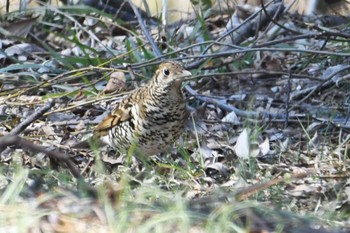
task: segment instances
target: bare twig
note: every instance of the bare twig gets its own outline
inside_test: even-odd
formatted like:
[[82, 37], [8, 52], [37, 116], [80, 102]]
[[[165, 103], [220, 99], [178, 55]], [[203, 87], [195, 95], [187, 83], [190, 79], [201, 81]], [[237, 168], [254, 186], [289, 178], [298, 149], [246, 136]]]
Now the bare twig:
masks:
[[[283, 183], [286, 182], [286, 178], [282, 177], [278, 174], [272, 179], [268, 181], [256, 184], [246, 187], [240, 189], [239, 191], [235, 192], [235, 200], [240, 201], [242, 201], [246, 199], [250, 196], [260, 191], [266, 190], [268, 188], [279, 183]], [[302, 179], [314, 173], [314, 171], [305, 171], [301, 172], [298, 172], [291, 174], [289, 180], [296, 179]]]
[[53, 99], [49, 99], [47, 103], [37, 111], [36, 111], [31, 115], [14, 128], [9, 134], [12, 135], [17, 135], [19, 134], [25, 129], [33, 122], [42, 116], [49, 110], [54, 106], [55, 102]]

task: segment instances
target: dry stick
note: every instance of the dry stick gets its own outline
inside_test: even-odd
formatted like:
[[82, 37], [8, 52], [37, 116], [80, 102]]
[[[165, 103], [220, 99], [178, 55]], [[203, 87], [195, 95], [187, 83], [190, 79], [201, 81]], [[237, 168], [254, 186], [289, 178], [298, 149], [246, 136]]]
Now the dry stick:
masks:
[[[281, 178], [279, 173], [272, 179], [268, 181], [261, 183], [256, 184], [246, 187], [241, 188], [239, 191], [235, 192], [234, 197], [235, 195], [235, 200], [240, 201], [242, 201], [246, 199], [250, 196], [260, 191], [262, 191], [276, 184], [286, 182], [286, 178], [282, 177]], [[288, 180], [297, 179], [301, 179], [306, 177], [314, 173], [314, 171], [302, 171], [304, 172], [293, 173]]]
[[[210, 58], [214, 58], [231, 56], [235, 54], [253, 52], [259, 51], [280, 52], [304, 53], [316, 54], [327, 55], [338, 56], [342, 56], [346, 57], [350, 56], [350, 53], [338, 52], [332, 52], [316, 50], [301, 49], [295, 48], [269, 48], [266, 47], [262, 48], [247, 48], [243, 49], [229, 50], [222, 52], [218, 52], [214, 54], [196, 55], [187, 56], [186, 59], [195, 59]], [[198, 67], [196, 62], [189, 64], [187, 66], [188, 69], [192, 69]]]
[[54, 106], [55, 102], [53, 99], [49, 99], [46, 104], [37, 111], [36, 111], [31, 115], [19, 124], [13, 129], [11, 131], [9, 134], [10, 135], [17, 135], [19, 134], [25, 129], [33, 122], [38, 119], [42, 116], [49, 110]]
[[[195, 90], [193, 90], [190, 86], [186, 85], [185, 88], [193, 97], [203, 102], [210, 103], [224, 110], [229, 112], [233, 111], [234, 112], [239, 116], [250, 118], [269, 117], [274, 119], [269, 119], [273, 122], [282, 122], [286, 124], [286, 120], [288, 119], [288, 122], [293, 122], [300, 123], [301, 119], [306, 117], [308, 115], [306, 114], [295, 114], [291, 115], [289, 111], [286, 110], [287, 114], [278, 114], [270, 113], [265, 111], [259, 112], [251, 111], [247, 111], [241, 110], [230, 105], [222, 103], [218, 101], [211, 97], [198, 94]], [[339, 127], [339, 124], [334, 122], [330, 121], [330, 123], [334, 123], [335, 126]], [[297, 120], [294, 120], [290, 118], [297, 118]]]
[[71, 106], [70, 106], [63, 108], [54, 110], [45, 114], [45, 115], [49, 115], [53, 113], [60, 112], [65, 112], [70, 110], [75, 109], [80, 106], [89, 105], [93, 103], [96, 104], [100, 102], [110, 101], [119, 100], [123, 98], [125, 96], [131, 93], [132, 92], [124, 92], [120, 94], [111, 95], [102, 97], [95, 98], [91, 100], [82, 102], [83, 101], [77, 101], [77, 103], [71, 103]]
[[38, 119], [54, 106], [55, 102], [53, 99], [49, 99], [46, 104], [37, 111], [31, 115], [13, 129], [9, 134], [5, 136], [0, 138], [0, 153], [7, 147], [11, 145], [15, 145], [16, 147], [27, 148], [35, 152], [44, 153], [50, 157], [51, 159], [55, 159], [66, 164], [69, 170], [70, 170], [74, 177], [78, 179], [84, 187], [91, 194], [96, 197], [96, 190], [91, 186], [84, 182], [83, 178], [80, 174], [80, 172], [72, 161], [70, 157], [62, 153], [48, 150], [42, 146], [36, 145], [29, 141], [15, 135], [19, 134], [25, 129], [33, 122]]
[[252, 118], [258, 118], [262, 116], [266, 117], [279, 118], [284, 118], [286, 114], [275, 114], [267, 112], [263, 112], [245, 111], [241, 110], [230, 105], [224, 104], [212, 98], [207, 96], [203, 96], [199, 95], [196, 91], [191, 88], [190, 86], [186, 85], [185, 88], [189, 93], [197, 99], [204, 102], [213, 104], [224, 110], [229, 112], [233, 111], [234, 112], [238, 115], [243, 117]]
[[[236, 30], [231, 32], [230, 37], [231, 42], [234, 44], [240, 44], [246, 38], [250, 36], [256, 31], [252, 30], [257, 27], [257, 24], [260, 28], [266, 25], [270, 21], [268, 16], [277, 14], [281, 12], [283, 8], [282, 3], [276, 3], [278, 4], [273, 4], [266, 8], [266, 12], [263, 13], [265, 14], [258, 14], [262, 17], [255, 17], [249, 24], [245, 24], [244, 26], [239, 28]], [[221, 51], [225, 51], [229, 48], [226, 47], [222, 47]], [[229, 42], [226, 40], [230, 39], [227, 37], [225, 42]], [[276, 11], [281, 10], [278, 12]]]
[[[247, 18], [239, 25], [235, 27], [230, 29], [217, 39], [214, 41], [217, 42], [234, 33], [236, 33], [235, 36], [231, 36], [232, 41], [230, 43], [236, 45], [241, 43], [245, 37], [245, 36], [249, 36], [250, 31], [253, 27], [253, 25], [259, 23], [256, 21], [260, 21], [260, 17], [258, 17], [257, 16], [263, 11], [259, 10]], [[211, 43], [205, 48], [201, 54], [202, 55], [203, 55], [209, 51], [209, 49], [216, 43]], [[258, 20], [253, 20], [253, 19], [257, 17], [258, 18]], [[273, 14], [276, 11], [272, 11]], [[271, 7], [269, 6], [269, 11]], [[275, 8], [276, 7], [272, 8], [275, 9]]]
[[[272, 75], [278, 76], [276, 75], [282, 76], [286, 76], [290, 74], [287, 72], [270, 71], [266, 70], [253, 70], [251, 71], [233, 71], [225, 72], [213, 73], [215, 72], [209, 73], [196, 75], [189, 78], [186, 78], [186, 81], [192, 80], [196, 80], [200, 78], [207, 77], [209, 77], [226, 76], [221, 78], [223, 79], [226, 77], [230, 77], [234, 75], [251, 75], [253, 79], [256, 78], [261, 78], [258, 76], [256, 77], [252, 76], [256, 74], [259, 75], [267, 75], [274, 76]], [[308, 75], [300, 74], [293, 74], [293, 79], [304, 79], [320, 81], [322, 79], [312, 77]]]
[[[276, 122], [283, 122], [286, 126], [286, 122], [294, 122], [299, 123], [301, 122], [301, 118], [305, 118], [308, 114], [296, 114], [291, 115], [289, 111], [286, 110], [286, 114], [275, 114], [264, 111], [260, 112], [251, 111], [247, 111], [241, 110], [230, 105], [222, 103], [218, 101], [211, 97], [207, 96], [200, 95], [188, 85], [186, 85], [185, 88], [193, 97], [203, 102], [210, 103], [224, 110], [229, 112], [233, 111], [234, 112], [239, 116], [256, 119], [260, 117], [263, 117], [274, 118], [269, 121]], [[341, 127], [345, 128], [346, 126], [344, 125], [338, 125], [340, 124], [332, 121], [328, 122], [332, 123], [337, 127]], [[294, 120], [290, 118], [297, 118], [297, 120]], [[286, 106], [289, 107], [288, 103]]]
[[[225, 46], [227, 46], [233, 49], [239, 49], [243, 50], [245, 48], [238, 46], [224, 43], [211, 40], [203, 42], [197, 43], [195, 43], [190, 45], [168, 53], [157, 57], [155, 58], [150, 59], [145, 62], [141, 62], [132, 64], [131, 66], [134, 68], [140, 68], [151, 65], [155, 65], [161, 63], [157, 60], [161, 59], [164, 59], [169, 56], [174, 55], [179, 53], [184, 52], [191, 49], [212, 43], [216, 45]], [[179, 60], [184, 58], [180, 58], [176, 59], [176, 58], [173, 60]], [[193, 68], [198, 68], [196, 67], [195, 67]]]
[[252, 47], [255, 48], [265, 47], [279, 44], [288, 42], [295, 41], [301, 39], [306, 39], [322, 37], [323, 36], [322, 34], [324, 33], [317, 33], [313, 32], [311, 33], [294, 36], [287, 37], [280, 39], [272, 40], [262, 43], [253, 45]]
[[0, 150], [5, 146], [15, 145], [16, 147], [27, 148], [35, 152], [47, 154], [51, 159], [56, 159], [56, 160], [65, 162], [70, 169], [72, 173], [75, 178], [80, 178], [80, 173], [79, 171], [74, 165], [70, 159], [70, 156], [67, 155], [56, 151], [47, 150], [46, 148], [35, 144], [18, 136], [11, 135], [7, 135], [1, 138], [0, 139]]
[[153, 50], [157, 57], [160, 57], [162, 55], [159, 49], [155, 43], [153, 39], [148, 31], [140, 14], [137, 8], [132, 2], [133, 1], [129, 1], [129, 3], [131, 6], [135, 14], [140, 25], [142, 31], [149, 42]]
[[[294, 172], [292, 174], [288, 173], [282, 177], [280, 173], [275, 176], [272, 179], [265, 182], [254, 184], [244, 187], [240, 187], [238, 191], [234, 191], [233, 193], [229, 193], [223, 192], [217, 201], [222, 202], [229, 202], [233, 203], [236, 201], [243, 201], [251, 196], [272, 186], [281, 183], [287, 183], [293, 180], [297, 180], [302, 179], [315, 174], [315, 169], [306, 169], [306, 170]], [[213, 198], [207, 196], [198, 199], [191, 203], [193, 207], [195, 203], [203, 206], [202, 204], [207, 203], [213, 202]]]
[[[311, 95], [317, 91], [321, 90], [324, 87], [332, 83], [332, 78], [338, 74], [346, 70], [349, 70], [350, 68], [350, 66], [347, 66], [343, 68], [339, 70], [338, 70], [327, 77], [321, 83], [315, 87], [311, 87], [310, 90], [310, 92], [302, 99], [292, 106], [289, 110], [290, 111], [294, 109], [294, 108], [298, 106], [303, 102], [308, 99]], [[298, 97], [298, 94], [293, 95], [293, 99], [294, 98]], [[306, 94], [307, 93], [301, 92], [302, 94]]]
[[[271, 15], [273, 15], [269, 12], [268, 11], [267, 6], [261, 0], [261, 3], [262, 9], [265, 14], [266, 18], [267, 17], [266, 21], [267, 20], [273, 23], [283, 29], [287, 32], [291, 32], [295, 34], [302, 34], [298, 31], [296, 31], [290, 28], [286, 27], [275, 20], [276, 18], [277, 17], [272, 18]], [[280, 12], [278, 13], [286, 12], [288, 11], [288, 7], [284, 12], [285, 7], [283, 3], [279, 3], [281, 4]]]
[[84, 186], [84, 187], [91, 195], [96, 196], [97, 192], [96, 191], [93, 187], [88, 184], [84, 182], [83, 178], [81, 175], [79, 170], [72, 161], [70, 157], [68, 155], [55, 151], [48, 150], [44, 147], [37, 145], [33, 144], [33, 143], [18, 136], [12, 135], [7, 135], [0, 138], [0, 152], [2, 152], [6, 147], [14, 145], [17, 148], [26, 148], [37, 153], [43, 153], [47, 155], [52, 159], [65, 163], [71, 172], [74, 177], [78, 179]]
[[[275, 20], [278, 18], [285, 12], [287, 11], [283, 3], [281, 5], [280, 3], [280, 8], [276, 10], [273, 16], [269, 15], [270, 14], [266, 11], [266, 7], [263, 1], [264, 0], [261, 0], [261, 6], [263, 10], [263, 11], [268, 19], [266, 21], [268, 22], [266, 27], [265, 28], [262, 33], [259, 33], [260, 27], [256, 33], [256, 37], [254, 41], [253, 46], [261, 40], [262, 38], [269, 37], [267, 34], [271, 29], [273, 27], [276, 25], [283, 28], [286, 32], [290, 31], [289, 29], [284, 27], [285, 26], [280, 24]], [[269, 2], [271, 3], [275, 0], [273, 0]]]

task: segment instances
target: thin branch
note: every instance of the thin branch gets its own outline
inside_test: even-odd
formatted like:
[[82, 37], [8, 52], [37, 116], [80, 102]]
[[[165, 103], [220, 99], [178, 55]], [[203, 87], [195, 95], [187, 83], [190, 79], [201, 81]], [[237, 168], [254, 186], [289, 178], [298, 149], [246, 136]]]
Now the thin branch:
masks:
[[49, 110], [54, 106], [55, 102], [53, 99], [49, 99], [46, 104], [23, 121], [19, 124], [13, 129], [11, 131], [9, 134], [10, 135], [16, 135], [20, 134], [23, 130], [27, 128], [30, 124], [38, 119], [42, 116]]

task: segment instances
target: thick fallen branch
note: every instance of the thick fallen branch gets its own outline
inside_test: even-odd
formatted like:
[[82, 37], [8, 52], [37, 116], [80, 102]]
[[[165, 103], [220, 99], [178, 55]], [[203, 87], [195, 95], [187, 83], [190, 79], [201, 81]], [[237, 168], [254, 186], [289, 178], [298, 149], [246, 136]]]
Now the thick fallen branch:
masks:
[[[261, 14], [256, 14], [254, 19], [252, 19], [249, 23], [245, 23], [243, 26], [239, 25], [239, 26], [228, 30], [224, 35], [226, 36], [228, 35], [230, 36], [225, 38], [225, 43], [230, 43], [230, 42], [235, 45], [238, 45], [244, 41], [245, 39], [254, 35], [258, 29], [260, 29], [265, 26], [269, 23], [271, 22], [271, 15], [281, 15], [281, 12], [282, 14], [284, 8], [282, 3], [275, 3], [277, 4], [272, 4], [261, 10]], [[222, 47], [221, 51], [226, 51], [231, 48], [226, 47]]]
[[7, 135], [0, 138], [0, 153], [4, 150], [9, 146], [14, 146], [17, 148], [25, 148], [37, 153], [43, 153], [47, 155], [52, 159], [54, 159], [61, 163], [66, 165], [72, 174], [77, 180], [78, 178], [79, 184], [83, 186], [81, 187], [88, 191], [89, 194], [95, 197], [96, 197], [97, 193], [97, 192], [94, 187], [84, 182], [84, 180], [80, 173], [79, 169], [76, 166], [71, 159], [70, 156], [60, 152], [56, 151], [47, 150], [46, 148], [35, 144], [18, 136], [12, 135]]

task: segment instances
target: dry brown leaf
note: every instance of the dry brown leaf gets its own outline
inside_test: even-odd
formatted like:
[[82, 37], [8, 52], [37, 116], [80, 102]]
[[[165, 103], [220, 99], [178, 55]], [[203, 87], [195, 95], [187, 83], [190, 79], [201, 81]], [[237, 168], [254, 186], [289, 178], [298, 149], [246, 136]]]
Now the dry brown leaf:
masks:
[[115, 93], [113, 92], [119, 93], [125, 90], [126, 88], [126, 83], [125, 74], [122, 72], [117, 71], [119, 72], [114, 72], [112, 73], [108, 82], [104, 90], [104, 93]]
[[25, 38], [28, 34], [32, 28], [32, 27], [35, 22], [39, 17], [39, 16], [36, 17], [27, 19], [19, 20], [15, 22], [8, 23], [5, 27], [5, 29], [9, 32], [11, 36], [23, 37]]

